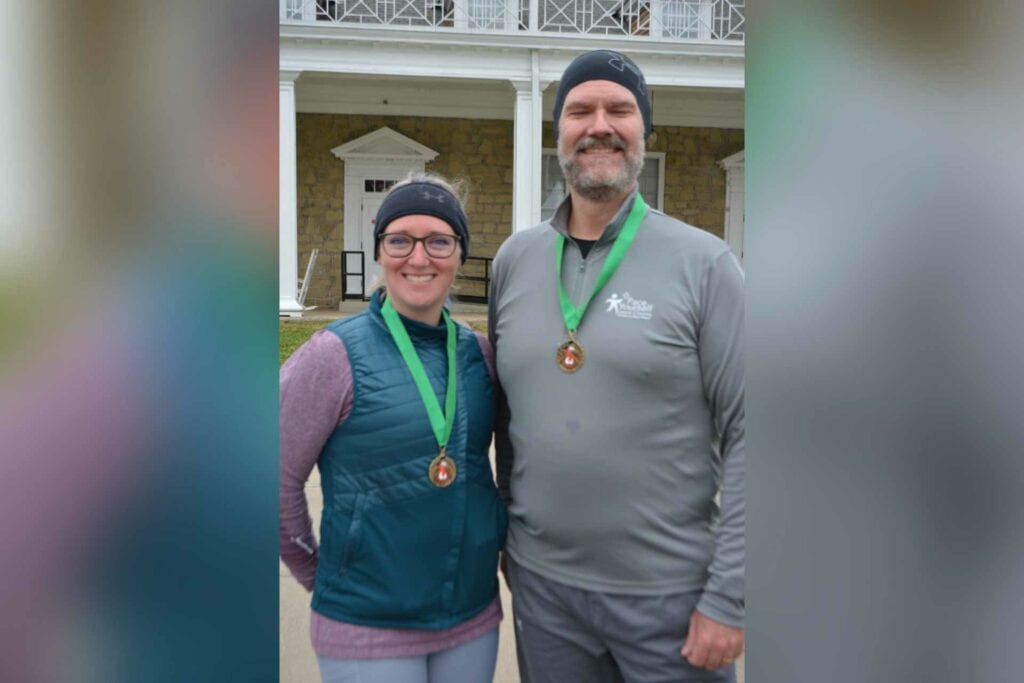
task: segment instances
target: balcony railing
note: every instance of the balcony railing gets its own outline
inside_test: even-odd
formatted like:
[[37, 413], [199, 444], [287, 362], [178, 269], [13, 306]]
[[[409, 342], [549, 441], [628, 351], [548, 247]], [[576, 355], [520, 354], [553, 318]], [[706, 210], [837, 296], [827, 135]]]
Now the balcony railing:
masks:
[[659, 39], [743, 42], [745, 0], [281, 0], [281, 17], [283, 21], [317, 24], [358, 25], [379, 25], [393, 27], [422, 27], [479, 32], [599, 35], [612, 35]]

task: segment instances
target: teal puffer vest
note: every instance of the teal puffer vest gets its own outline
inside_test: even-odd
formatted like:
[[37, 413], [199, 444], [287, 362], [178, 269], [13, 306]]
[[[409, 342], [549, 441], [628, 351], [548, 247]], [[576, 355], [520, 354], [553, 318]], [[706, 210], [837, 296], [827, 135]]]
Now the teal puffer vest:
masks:
[[[379, 293], [366, 311], [328, 326], [346, 346], [355, 384], [352, 412], [329, 438], [318, 460], [324, 499], [320, 554], [312, 605], [318, 613], [343, 622], [380, 627], [442, 630], [462, 622], [484, 609], [498, 593], [496, 562], [505, 537], [507, 514], [494, 486], [488, 457], [493, 421], [492, 386], [478, 341], [471, 330], [457, 325], [457, 402], [455, 420], [447, 451], [458, 467], [456, 480], [444, 490], [436, 487], [428, 480], [428, 466], [439, 450], [418, 391], [382, 319]], [[431, 326], [402, 318], [443, 408], [447, 373], [445, 325]]]

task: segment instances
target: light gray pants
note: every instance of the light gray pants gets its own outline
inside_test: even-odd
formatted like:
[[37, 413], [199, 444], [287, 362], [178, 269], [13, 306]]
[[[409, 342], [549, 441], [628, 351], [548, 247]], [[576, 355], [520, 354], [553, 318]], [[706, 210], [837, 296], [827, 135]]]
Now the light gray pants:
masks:
[[385, 659], [331, 659], [318, 657], [322, 683], [492, 683], [495, 669], [498, 643], [498, 629], [496, 628], [486, 634], [464, 644], [445, 650], [420, 656]]
[[700, 596], [700, 592], [652, 596], [613, 594], [581, 590], [552, 581], [524, 568], [509, 557], [507, 567], [512, 597], [520, 676], [523, 683], [671, 683], [697, 681], [735, 683], [734, 664], [712, 671], [691, 666], [680, 654], [687, 632], [690, 616]]

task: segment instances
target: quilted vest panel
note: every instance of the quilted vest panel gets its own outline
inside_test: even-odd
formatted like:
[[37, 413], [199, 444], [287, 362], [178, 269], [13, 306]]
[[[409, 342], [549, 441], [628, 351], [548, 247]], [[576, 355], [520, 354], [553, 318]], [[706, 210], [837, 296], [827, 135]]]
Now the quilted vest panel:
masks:
[[[489, 374], [474, 333], [457, 325], [457, 399], [455, 420], [447, 451], [458, 467], [455, 482], [441, 490], [428, 480], [428, 465], [439, 451], [418, 391], [380, 315], [380, 295], [375, 295], [368, 310], [328, 326], [345, 344], [354, 379], [353, 410], [327, 441], [318, 461], [325, 504], [320, 528], [321, 547], [312, 607], [321, 614], [343, 622], [388, 628], [443, 629], [459, 624], [485, 608], [497, 593], [497, 558], [505, 537], [507, 514], [493, 483], [488, 454], [493, 424], [493, 397]], [[447, 378], [446, 329], [403, 319], [442, 408]]]

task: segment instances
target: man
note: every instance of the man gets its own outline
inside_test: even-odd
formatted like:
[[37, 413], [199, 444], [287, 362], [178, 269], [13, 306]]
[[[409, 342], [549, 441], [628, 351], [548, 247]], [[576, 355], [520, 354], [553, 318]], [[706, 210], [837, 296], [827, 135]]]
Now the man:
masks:
[[554, 110], [559, 158], [570, 192], [551, 220], [507, 239], [494, 260], [489, 322], [503, 395], [496, 442], [499, 488], [510, 512], [506, 575], [512, 591], [520, 669], [524, 681], [734, 681], [734, 662], [743, 648], [744, 460], [742, 339], [743, 275], [727, 245], [716, 237], [646, 207], [636, 189], [652, 115], [644, 76], [629, 57], [602, 49], [580, 56], [569, 65], [560, 81]]

